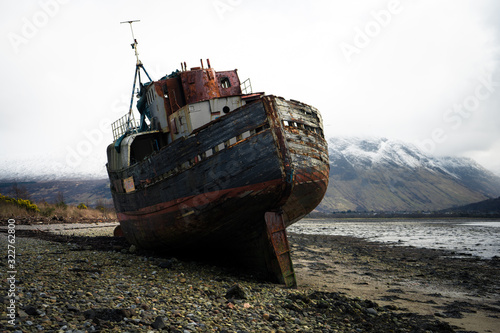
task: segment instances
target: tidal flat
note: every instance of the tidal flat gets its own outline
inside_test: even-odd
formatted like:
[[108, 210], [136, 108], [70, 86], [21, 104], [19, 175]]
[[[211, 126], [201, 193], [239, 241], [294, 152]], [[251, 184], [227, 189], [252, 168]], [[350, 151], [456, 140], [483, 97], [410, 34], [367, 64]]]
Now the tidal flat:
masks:
[[[19, 225], [16, 241], [16, 326], [9, 325], [5, 307], [0, 319], [4, 331], [33, 332], [216, 332], [494, 332], [500, 322], [499, 284], [500, 262], [495, 259], [486, 260], [472, 256], [458, 257], [450, 251], [383, 244], [349, 236], [309, 235], [290, 232], [289, 237], [298, 285], [296, 289], [288, 289], [230, 267], [221, 267], [199, 262], [180, 260], [134, 249], [122, 238], [112, 237], [113, 226], [97, 223], [92, 228], [51, 226], [52, 231], [23, 231]], [[0, 266], [3, 280], [7, 272], [6, 260]], [[7, 296], [2, 298], [5, 305], [10, 301]], [[0, 233], [3, 245], [6, 234]]]
[[290, 242], [293, 248], [295, 269], [301, 285], [344, 293], [350, 296], [373, 300], [381, 304], [443, 319], [460, 332], [496, 332], [500, 323], [500, 259], [498, 255], [499, 235], [498, 221], [486, 221], [459, 219], [439, 220], [392, 220], [386, 221], [374, 219], [344, 220], [310, 219], [300, 221], [289, 229]]

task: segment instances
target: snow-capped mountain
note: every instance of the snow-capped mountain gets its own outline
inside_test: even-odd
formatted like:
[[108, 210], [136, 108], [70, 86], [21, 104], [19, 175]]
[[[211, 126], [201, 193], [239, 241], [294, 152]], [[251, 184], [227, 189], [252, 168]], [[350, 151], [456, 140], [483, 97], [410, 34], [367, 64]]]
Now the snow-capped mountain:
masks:
[[6, 158], [0, 159], [0, 181], [14, 180], [19, 182], [28, 181], [49, 181], [65, 179], [102, 179], [107, 178], [105, 165], [105, 161], [89, 157], [82, 161], [77, 165], [70, 164], [66, 163], [64, 159], [59, 159], [48, 156], [39, 156], [37, 157], [31, 157], [12, 159]]
[[437, 210], [479, 201], [500, 195], [500, 178], [471, 159], [458, 157], [435, 157], [423, 152], [413, 144], [381, 138], [336, 137], [329, 139], [330, 171], [330, 185], [324, 200], [318, 209], [322, 211], [335, 211], [354, 210], [369, 211], [373, 210], [398, 211]]
[[342, 156], [348, 160], [351, 165], [366, 166], [381, 166], [407, 168], [411, 169], [420, 168], [424, 168], [430, 171], [446, 173], [454, 177], [460, 178], [460, 175], [467, 170], [472, 173], [481, 172], [491, 173], [472, 159], [464, 157], [451, 157], [447, 156], [443, 157], [429, 155], [423, 152], [415, 145], [396, 140], [389, 140], [385, 138], [363, 138], [351, 137], [349, 138], [343, 137], [329, 139], [329, 153], [331, 157], [331, 162], [336, 160]]

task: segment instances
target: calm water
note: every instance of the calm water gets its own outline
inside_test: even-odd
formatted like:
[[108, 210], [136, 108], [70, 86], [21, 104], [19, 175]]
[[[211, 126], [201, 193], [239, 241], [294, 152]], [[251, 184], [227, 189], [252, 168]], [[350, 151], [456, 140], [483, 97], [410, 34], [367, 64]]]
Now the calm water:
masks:
[[459, 255], [467, 254], [489, 259], [495, 256], [500, 257], [500, 221], [461, 220], [359, 220], [313, 219], [304, 219], [288, 228], [288, 231], [297, 233], [352, 236], [378, 242], [389, 243], [397, 245], [450, 250], [455, 251]]

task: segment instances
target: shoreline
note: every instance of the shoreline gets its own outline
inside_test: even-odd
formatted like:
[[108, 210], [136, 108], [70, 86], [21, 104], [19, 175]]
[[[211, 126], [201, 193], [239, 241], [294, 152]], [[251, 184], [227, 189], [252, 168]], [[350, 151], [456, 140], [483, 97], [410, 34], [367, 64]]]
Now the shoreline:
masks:
[[[37, 325], [47, 331], [99, 331], [126, 330], [131, 332], [160, 331], [161, 326], [165, 332], [354, 332], [380, 332], [391, 328], [398, 332], [426, 332], [494, 332], [500, 322], [499, 282], [494, 279], [500, 271], [498, 260], [490, 268], [480, 260], [454, 260], [444, 251], [396, 247], [343, 236], [318, 236], [288, 233], [299, 287], [290, 289], [260, 281], [249, 275], [239, 274], [237, 270], [217, 267], [202, 263], [182, 261], [139, 251], [133, 253], [124, 239], [112, 237], [113, 228], [104, 224], [100, 227], [64, 230], [56, 225], [51, 226], [56, 233], [18, 230], [19, 268], [18, 318], [24, 331], [37, 331]], [[232, 288], [241, 289], [245, 298], [228, 294]], [[463, 283], [463, 268], [470, 278], [469, 283]]]
[[286, 230], [292, 233], [327, 235], [351, 236], [388, 245], [409, 246], [418, 247], [424, 249], [435, 249], [455, 252], [457, 256], [475, 256], [485, 259], [500, 258], [500, 243], [496, 241], [500, 235], [500, 221], [483, 219], [468, 219], [428, 219], [420, 220], [410, 219], [374, 220], [370, 219], [350, 220], [328, 219], [303, 219]]
[[399, 246], [369, 241], [349, 236], [308, 235], [289, 233], [295, 269], [300, 285], [323, 290], [335, 290], [350, 296], [370, 299], [384, 306], [388, 306], [438, 318], [461, 330], [473, 332], [496, 332], [500, 323], [500, 282], [497, 277], [500, 276], [500, 259], [480, 259], [472, 256], [458, 257], [451, 251]]

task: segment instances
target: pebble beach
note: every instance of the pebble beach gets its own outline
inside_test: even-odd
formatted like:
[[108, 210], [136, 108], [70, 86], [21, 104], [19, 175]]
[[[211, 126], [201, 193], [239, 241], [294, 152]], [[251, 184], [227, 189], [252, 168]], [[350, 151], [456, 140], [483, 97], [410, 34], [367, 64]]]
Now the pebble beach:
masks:
[[[359, 265], [352, 257], [355, 253], [359, 259], [370, 245], [359, 243], [349, 250], [345, 239], [291, 234], [290, 239], [299, 287], [291, 289], [260, 280], [256, 277], [226, 268], [147, 253], [130, 246], [123, 238], [112, 237], [114, 227], [96, 224], [93, 228], [62, 229], [55, 232], [16, 229], [15, 315], [9, 317], [12, 298], [2, 294], [2, 301], [5, 306], [1, 310], [0, 326], [2, 332], [208, 332], [442, 332], [475, 332], [467, 327], [456, 326], [457, 322], [449, 321], [446, 308], [429, 313], [410, 310], [406, 304], [385, 298], [387, 289], [400, 289], [404, 294], [405, 288], [402, 283], [397, 288], [386, 285], [384, 292], [371, 282], [380, 291], [380, 295], [368, 294], [356, 294], [356, 280], [346, 275], [349, 283], [342, 285], [341, 267]], [[492, 301], [487, 316], [499, 322], [500, 306]], [[8, 278], [7, 257], [0, 264], [2, 282]], [[485, 298], [494, 295], [498, 289], [480, 290]], [[0, 234], [1, 244], [7, 244], [7, 232]], [[372, 261], [373, 265], [383, 266], [389, 264]], [[408, 274], [412, 268], [407, 266], [407, 271], [392, 274]], [[399, 301], [404, 299], [403, 294], [398, 292]]]

